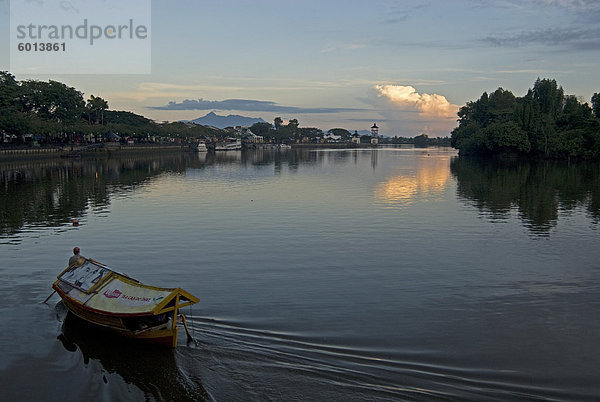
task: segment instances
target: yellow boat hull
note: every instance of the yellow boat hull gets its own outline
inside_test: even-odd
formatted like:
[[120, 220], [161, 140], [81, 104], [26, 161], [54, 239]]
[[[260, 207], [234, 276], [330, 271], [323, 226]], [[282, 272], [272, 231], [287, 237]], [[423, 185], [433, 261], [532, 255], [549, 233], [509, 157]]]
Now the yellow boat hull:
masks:
[[176, 347], [177, 341], [178, 328], [170, 322], [168, 323], [174, 328], [165, 328], [164, 324], [161, 328], [149, 328], [145, 330], [137, 331], [126, 328], [122, 317], [99, 313], [87, 308], [77, 301], [71, 298], [63, 292], [56, 285], [55, 289], [70, 312], [81, 319], [87, 322], [95, 325], [124, 337], [141, 340], [155, 344], [171, 347]]

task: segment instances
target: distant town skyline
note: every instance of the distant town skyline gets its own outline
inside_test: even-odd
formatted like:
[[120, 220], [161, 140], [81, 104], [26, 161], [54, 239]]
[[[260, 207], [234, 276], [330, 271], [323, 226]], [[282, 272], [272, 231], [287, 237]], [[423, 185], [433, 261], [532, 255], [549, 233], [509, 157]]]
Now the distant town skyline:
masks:
[[[317, 127], [325, 130], [336, 127], [367, 131], [375, 121], [382, 135], [412, 137], [424, 132], [430, 136], [448, 136], [456, 124], [456, 113], [460, 106], [500, 87], [522, 97], [538, 77], [556, 79], [566, 92], [589, 102], [593, 93], [600, 92], [600, 2], [592, 0], [436, 0], [408, 1], [308, 0], [299, 2], [269, 0], [212, 2], [188, 0], [173, 2], [155, 0], [151, 2], [151, 74], [15, 74], [18, 80], [35, 79], [60, 81], [83, 92], [86, 99], [92, 94], [104, 98], [112, 110], [128, 110], [158, 121], [192, 120], [213, 111], [221, 115], [235, 114], [272, 121], [277, 115], [286, 120], [296, 118], [302, 127]], [[0, 27], [6, 39], [10, 31], [9, 0], [0, 0]], [[7, 39], [0, 42], [0, 70], [10, 71], [10, 44]]]

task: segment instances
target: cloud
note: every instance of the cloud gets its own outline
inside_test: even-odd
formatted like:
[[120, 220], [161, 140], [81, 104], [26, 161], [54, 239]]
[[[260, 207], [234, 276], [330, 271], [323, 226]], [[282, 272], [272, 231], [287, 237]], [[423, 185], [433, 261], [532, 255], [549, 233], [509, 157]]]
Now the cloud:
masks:
[[[544, 46], [549, 48], [553, 51], [559, 50], [569, 52], [574, 50], [589, 51], [596, 51], [600, 49], [600, 1], [596, 0], [505, 0], [503, 4], [515, 8], [512, 12], [530, 16], [527, 25], [523, 25], [523, 30], [506, 25], [508, 29], [497, 32], [483, 35], [477, 42], [498, 47], [537, 47]], [[498, 6], [499, 2], [491, 0], [482, 0], [478, 3], [484, 7]]]
[[442, 95], [436, 94], [419, 93], [413, 86], [403, 85], [381, 84], [373, 86], [369, 96], [361, 100], [365, 103], [370, 104], [379, 114], [383, 119], [374, 121], [385, 123], [387, 135], [414, 136], [424, 133], [430, 136], [448, 136], [450, 132], [456, 125], [458, 106], [451, 103]]
[[482, 42], [499, 47], [516, 47], [525, 46], [533, 44], [540, 44], [546, 46], [561, 46], [571, 50], [600, 50], [600, 28], [585, 29], [577, 28], [549, 28], [547, 29], [542, 29], [494, 35], [483, 38]]
[[568, 8], [578, 10], [597, 10], [599, 7], [597, 0], [529, 0], [530, 2], [535, 3], [539, 3], [544, 6], [556, 6]]
[[411, 5], [407, 6], [403, 3], [392, 3], [391, 7], [386, 14], [386, 18], [383, 22], [390, 24], [394, 24], [407, 21], [415, 15], [423, 11], [423, 9], [430, 7], [428, 4], [423, 4]]
[[364, 109], [346, 108], [307, 108], [288, 106], [283, 106], [271, 101], [266, 101], [243, 99], [228, 99], [220, 101], [214, 100], [207, 100], [200, 98], [196, 100], [187, 99], [179, 103], [172, 101], [163, 106], [148, 107], [151, 109], [160, 110], [234, 110], [241, 111], [264, 112], [285, 113], [308, 114], [318, 114], [335, 113], [364, 111]]
[[455, 118], [458, 110], [459, 106], [451, 104], [444, 96], [436, 94], [419, 94], [412, 86], [390, 85], [376, 85], [375, 87], [379, 97], [382, 97], [400, 110], [412, 110], [418, 112], [422, 117], [443, 118]]

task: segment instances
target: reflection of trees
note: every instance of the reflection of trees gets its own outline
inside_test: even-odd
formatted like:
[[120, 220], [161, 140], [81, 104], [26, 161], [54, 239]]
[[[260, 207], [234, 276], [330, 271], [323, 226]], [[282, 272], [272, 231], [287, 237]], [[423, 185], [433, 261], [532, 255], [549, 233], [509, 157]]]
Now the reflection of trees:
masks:
[[307, 149], [293, 149], [288, 160], [289, 165], [291, 169], [297, 169], [300, 164], [307, 164], [312, 165], [317, 163], [318, 153], [313, 150]]
[[301, 164], [317, 163], [317, 153], [306, 150], [284, 152], [264, 150], [246, 152], [234, 151], [203, 154], [201, 158], [197, 153], [154, 153], [150, 154], [126, 153], [110, 158], [86, 158], [74, 160], [56, 159], [34, 160], [13, 160], [0, 162], [0, 235], [14, 235], [27, 226], [43, 226], [56, 227], [71, 223], [72, 219], [82, 216], [87, 208], [102, 209], [110, 204], [111, 197], [115, 194], [124, 194], [146, 183], [154, 177], [164, 172], [182, 173], [188, 168], [200, 168], [210, 165], [240, 164], [249, 165], [274, 165], [276, 172], [286, 163], [292, 172]]
[[145, 182], [150, 178], [166, 170], [175, 171], [184, 171], [187, 165], [184, 155], [165, 157], [158, 155], [150, 158], [128, 157], [101, 159], [91, 159], [73, 160], [52, 159], [41, 161], [13, 161], [0, 164], [0, 234], [14, 234], [24, 226], [60, 226], [83, 214], [87, 207], [100, 208], [109, 205], [111, 193], [126, 191]]
[[559, 161], [538, 161], [534, 162], [518, 161], [502, 161], [486, 159], [455, 158], [451, 163], [451, 171], [458, 181], [458, 195], [494, 217], [506, 217], [515, 206], [526, 225], [536, 232], [546, 232], [556, 225], [559, 217], [559, 211], [571, 211], [583, 205], [596, 223], [600, 221], [600, 169], [596, 163], [570, 163]]

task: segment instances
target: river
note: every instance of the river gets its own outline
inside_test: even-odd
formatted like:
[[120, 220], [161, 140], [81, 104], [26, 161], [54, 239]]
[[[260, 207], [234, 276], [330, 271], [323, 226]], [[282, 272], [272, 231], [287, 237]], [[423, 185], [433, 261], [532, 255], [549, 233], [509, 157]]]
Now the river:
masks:
[[[0, 311], [6, 323], [0, 334], [0, 387], [4, 400], [245, 400], [595, 400], [600, 394], [600, 166], [596, 163], [491, 161], [459, 158], [451, 148], [382, 148], [377, 149], [261, 151], [127, 155], [98, 158], [0, 161]], [[200, 303], [184, 311], [197, 344], [187, 342], [182, 332], [176, 350], [158, 350], [112, 338], [70, 317], [56, 295], [43, 303], [76, 244], [87, 258], [93, 258], [150, 285], [181, 287], [200, 298]]]

